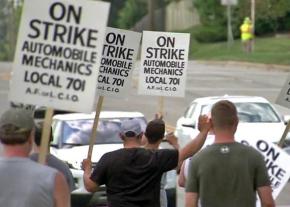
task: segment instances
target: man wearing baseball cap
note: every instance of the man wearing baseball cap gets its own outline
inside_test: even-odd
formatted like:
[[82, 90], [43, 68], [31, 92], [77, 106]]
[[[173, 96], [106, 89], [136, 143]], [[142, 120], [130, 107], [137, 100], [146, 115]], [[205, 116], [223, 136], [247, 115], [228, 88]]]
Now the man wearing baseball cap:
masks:
[[141, 141], [143, 134], [141, 127], [137, 120], [133, 119], [130, 119], [122, 123], [120, 135], [124, 142], [124, 148], [104, 154], [99, 161], [91, 174], [91, 161], [87, 159], [83, 160], [84, 177], [84, 181], [86, 189], [91, 192], [97, 191], [99, 186], [105, 184], [106, 186], [108, 201], [108, 206], [113, 207], [160, 207], [160, 182], [163, 173], [173, 169], [180, 165], [182, 160], [183, 160], [195, 153], [196, 147], [196, 141], [203, 143], [210, 127], [206, 117], [200, 120], [201, 131], [194, 141], [190, 142], [183, 150], [161, 149], [157, 150], [141, 148]]
[[0, 140], [4, 147], [3, 157], [0, 157], [0, 183], [1, 187], [0, 192], [0, 206], [15, 207], [70, 207], [70, 199], [68, 187], [63, 175], [50, 167], [44, 166], [30, 160], [28, 157], [33, 145], [34, 127], [34, 120], [31, 111], [20, 109], [16, 109], [12, 108], [4, 112], [0, 119]]

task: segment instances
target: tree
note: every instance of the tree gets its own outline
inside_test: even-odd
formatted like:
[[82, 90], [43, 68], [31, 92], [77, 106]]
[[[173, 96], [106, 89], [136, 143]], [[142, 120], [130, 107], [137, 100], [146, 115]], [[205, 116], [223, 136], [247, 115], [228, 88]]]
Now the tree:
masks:
[[[286, 24], [290, 17], [290, 0], [256, 0], [256, 23], [255, 21], [256, 29], [255, 27], [256, 34], [262, 34], [273, 33], [290, 29], [290, 24]], [[195, 6], [198, 11], [202, 25], [208, 26], [225, 27], [226, 23], [226, 15], [225, 6], [222, 6], [220, 0], [193, 0]], [[232, 23], [234, 31], [234, 35], [237, 37], [240, 34], [239, 27], [245, 17], [251, 17], [251, 0], [239, 0], [238, 5], [231, 7], [233, 8], [232, 15]]]
[[21, 6], [17, 6], [16, 8], [13, 1], [1, 0], [0, 3], [0, 60], [3, 61], [9, 61], [13, 60], [17, 37], [19, 23], [20, 19], [21, 11]]

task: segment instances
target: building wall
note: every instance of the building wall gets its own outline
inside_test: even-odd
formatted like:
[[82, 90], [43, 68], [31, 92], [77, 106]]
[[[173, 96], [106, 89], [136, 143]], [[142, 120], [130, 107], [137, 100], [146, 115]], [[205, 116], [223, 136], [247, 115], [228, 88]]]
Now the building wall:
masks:
[[193, 0], [183, 0], [179, 1], [175, 1], [168, 5], [166, 9], [165, 23], [165, 27], [167, 31], [181, 30], [186, 29], [199, 24], [200, 23], [199, 18], [199, 17], [196, 10], [193, 5]]
[[[182, 0], [178, 1], [175, 1], [171, 3], [165, 8], [156, 10], [154, 14], [155, 22], [155, 30], [160, 31], [174, 31], [183, 30], [199, 24], [200, 23], [199, 18], [199, 17], [196, 10], [193, 5], [193, 0]], [[132, 30], [141, 32], [144, 30], [149, 30], [150, 26], [149, 25], [149, 20], [148, 15], [145, 15], [140, 21], [136, 23]]]

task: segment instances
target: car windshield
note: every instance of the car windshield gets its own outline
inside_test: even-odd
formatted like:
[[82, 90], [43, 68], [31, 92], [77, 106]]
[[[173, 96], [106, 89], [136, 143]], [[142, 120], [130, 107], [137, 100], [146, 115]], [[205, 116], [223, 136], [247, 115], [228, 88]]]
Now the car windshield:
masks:
[[[267, 123], [280, 122], [281, 120], [277, 114], [273, 109], [270, 104], [266, 103], [243, 102], [242, 102], [238, 103], [234, 103], [237, 108], [239, 120], [240, 122], [253, 123], [262, 123], [266, 122]], [[212, 105], [203, 105], [201, 109], [201, 114], [209, 114]]]
[[[66, 145], [88, 145], [89, 143], [91, 132], [93, 125], [94, 119], [82, 119], [80, 120], [75, 120], [63, 121], [62, 130], [62, 143]], [[121, 122], [130, 118], [113, 118], [111, 119], [100, 119], [97, 127], [96, 144], [103, 144], [122, 143], [122, 141], [119, 137]], [[133, 119], [138, 120], [141, 126], [142, 130], [144, 130], [146, 126], [146, 121], [144, 117], [137, 117]]]

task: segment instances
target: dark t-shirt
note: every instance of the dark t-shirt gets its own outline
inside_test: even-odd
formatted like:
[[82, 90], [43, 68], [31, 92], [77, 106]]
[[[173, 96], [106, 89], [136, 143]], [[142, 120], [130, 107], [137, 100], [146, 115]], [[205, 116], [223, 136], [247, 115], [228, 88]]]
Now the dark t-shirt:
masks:
[[258, 151], [251, 147], [235, 142], [236, 143], [214, 144], [207, 147], [192, 158], [189, 169], [189, 174], [186, 189], [187, 192], [195, 192], [199, 194], [202, 207], [256, 207], [256, 191], [258, 187], [266, 186], [270, 186], [269, 180], [263, 157]]
[[158, 150], [151, 150], [140, 148], [128, 148], [126, 149], [121, 149], [104, 154], [96, 166], [92, 174], [91, 179], [99, 185], [105, 184], [107, 189], [108, 203], [109, 207], [160, 207], [160, 183], [162, 175], [165, 172], [174, 169], [178, 163], [178, 151], [166, 149]]

